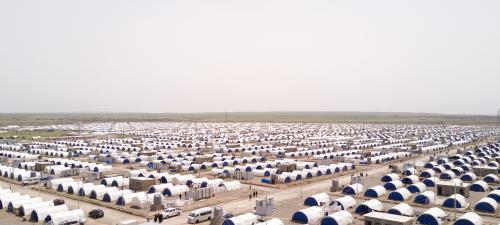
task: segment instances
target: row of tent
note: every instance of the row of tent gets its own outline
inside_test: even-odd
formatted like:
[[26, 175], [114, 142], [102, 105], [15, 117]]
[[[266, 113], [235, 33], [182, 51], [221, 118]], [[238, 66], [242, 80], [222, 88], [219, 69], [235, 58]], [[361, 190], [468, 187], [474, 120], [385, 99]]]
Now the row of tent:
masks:
[[32, 171], [23, 169], [16, 168], [8, 166], [4, 166], [0, 165], [0, 173], [3, 177], [17, 180], [18, 181], [25, 181], [33, 178], [37, 179], [41, 178], [41, 173], [36, 171]]
[[63, 223], [85, 223], [85, 215], [81, 209], [70, 210], [65, 204], [57, 204], [57, 201], [44, 201], [39, 197], [32, 197], [28, 195], [23, 195], [18, 192], [13, 192], [9, 189], [4, 189], [0, 188], [0, 209], [10, 213], [15, 213], [17, 216], [22, 217], [34, 223], [43, 223], [49, 225], [58, 225]]

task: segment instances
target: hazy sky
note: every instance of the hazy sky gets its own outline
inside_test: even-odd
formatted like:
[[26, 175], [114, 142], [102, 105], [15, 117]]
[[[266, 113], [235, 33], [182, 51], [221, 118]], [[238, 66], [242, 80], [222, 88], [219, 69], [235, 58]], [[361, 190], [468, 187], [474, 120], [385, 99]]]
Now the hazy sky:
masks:
[[336, 1], [274, 1], [270, 0], [226, 1], [133, 1], [117, 0], [45, 1], [0, 0], [0, 112], [195, 112], [230, 111], [379, 111], [495, 114], [500, 102], [500, 1], [421, 0], [417, 1], [356, 1], [352, 0]]

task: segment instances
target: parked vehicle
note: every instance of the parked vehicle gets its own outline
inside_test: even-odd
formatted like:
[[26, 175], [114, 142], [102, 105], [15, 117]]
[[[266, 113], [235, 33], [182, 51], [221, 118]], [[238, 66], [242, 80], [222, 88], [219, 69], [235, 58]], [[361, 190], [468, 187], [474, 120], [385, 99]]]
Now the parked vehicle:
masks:
[[105, 217], [104, 216], [104, 212], [100, 209], [95, 209], [90, 211], [88, 216], [91, 218], [96, 219]]
[[181, 209], [175, 208], [168, 208], [160, 212], [163, 218], [166, 219], [171, 218], [169, 217], [179, 216], [181, 213]]
[[22, 185], [25, 186], [29, 185], [38, 184], [40, 179], [38, 178], [29, 178], [28, 180], [22, 181]]
[[210, 220], [213, 216], [213, 209], [209, 207], [204, 207], [206, 208], [202, 208], [192, 211], [188, 216], [188, 223], [190, 223], [192, 224]]

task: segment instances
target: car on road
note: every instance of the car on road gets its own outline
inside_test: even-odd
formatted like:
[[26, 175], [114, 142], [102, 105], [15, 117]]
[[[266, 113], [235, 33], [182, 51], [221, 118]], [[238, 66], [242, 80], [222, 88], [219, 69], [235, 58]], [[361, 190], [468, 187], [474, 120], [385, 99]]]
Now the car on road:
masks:
[[160, 213], [164, 219], [167, 219], [171, 217], [178, 216], [181, 214], [181, 209], [175, 208], [168, 208], [164, 210], [160, 212]]
[[91, 210], [88, 215], [89, 217], [94, 219], [103, 218], [104, 216], [104, 212], [100, 209], [93, 209], [95, 210]]
[[22, 181], [22, 185], [25, 186], [29, 185], [38, 184], [40, 179], [38, 178], [29, 178], [28, 180]]

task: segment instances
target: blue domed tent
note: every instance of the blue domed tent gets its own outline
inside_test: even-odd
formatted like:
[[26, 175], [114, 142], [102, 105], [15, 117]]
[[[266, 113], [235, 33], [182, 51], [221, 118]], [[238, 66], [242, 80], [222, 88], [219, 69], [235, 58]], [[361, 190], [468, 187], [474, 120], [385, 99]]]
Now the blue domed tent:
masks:
[[478, 201], [474, 208], [475, 211], [481, 212], [492, 213], [496, 213], [497, 207], [498, 209], [498, 203], [492, 198], [488, 197], [484, 197]]
[[446, 213], [442, 210], [438, 208], [434, 207], [427, 210], [421, 214], [420, 215], [417, 219], [417, 223], [419, 224], [428, 225], [439, 225], [442, 223], [442, 219], [446, 217]]

